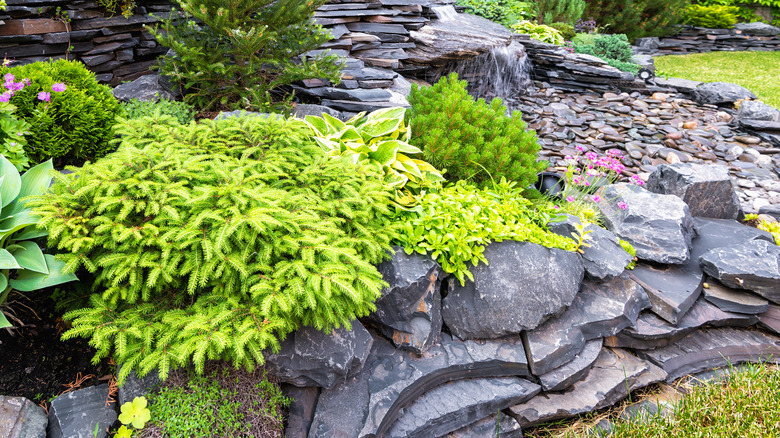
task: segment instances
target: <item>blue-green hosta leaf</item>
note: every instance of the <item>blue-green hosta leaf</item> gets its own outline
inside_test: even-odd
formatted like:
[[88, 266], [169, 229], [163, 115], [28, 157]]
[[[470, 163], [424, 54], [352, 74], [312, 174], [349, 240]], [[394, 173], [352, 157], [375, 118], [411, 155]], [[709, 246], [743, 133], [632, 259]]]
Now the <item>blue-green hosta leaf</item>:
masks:
[[389, 166], [396, 161], [396, 157], [398, 150], [398, 140], [391, 140], [380, 143], [376, 145], [376, 151], [368, 153], [369, 159], [373, 160], [380, 164], [382, 167]]
[[27, 227], [27, 228], [17, 234], [13, 236], [13, 240], [17, 241], [22, 240], [29, 240], [37, 238], [47, 236], [49, 232], [44, 228], [31, 227]]
[[18, 197], [21, 189], [21, 178], [15, 166], [11, 162], [1, 155], [0, 156], [0, 175], [3, 179], [0, 179], [0, 206], [4, 208]]
[[37, 224], [40, 219], [38, 216], [34, 215], [28, 210], [23, 210], [23, 211], [16, 213], [12, 216], [0, 222], [0, 239], [1, 239], [27, 226]]
[[[21, 268], [17, 262], [17, 261], [11, 253], [5, 249], [0, 249], [0, 269], [16, 269]], [[0, 293], [6, 288], [4, 287], [0, 288]], [[5, 278], [4, 274], [2, 278]]]
[[22, 268], [44, 274], [48, 274], [49, 273], [43, 253], [36, 243], [31, 241], [21, 241], [16, 243], [20, 248], [15, 250], [11, 253]]
[[64, 263], [56, 259], [53, 255], [44, 254], [49, 274], [42, 274], [37, 272], [25, 270], [20, 272], [16, 278], [10, 280], [10, 285], [15, 289], [21, 291], [31, 291], [53, 286], [72, 281], [78, 280], [75, 274], [67, 274], [63, 273]]
[[28, 196], [35, 196], [43, 194], [49, 187], [53, 178], [51, 172], [53, 168], [51, 159], [32, 167], [21, 176], [21, 186], [20, 191], [16, 199], [8, 205], [3, 208], [2, 213], [2, 217], [6, 217], [17, 213], [25, 209], [25, 204], [19, 201]]

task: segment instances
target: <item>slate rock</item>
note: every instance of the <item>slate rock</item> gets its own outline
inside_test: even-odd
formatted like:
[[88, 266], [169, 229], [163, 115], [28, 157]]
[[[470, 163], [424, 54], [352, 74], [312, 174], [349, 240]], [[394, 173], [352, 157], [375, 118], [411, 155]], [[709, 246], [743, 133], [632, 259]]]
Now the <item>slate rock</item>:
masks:
[[544, 391], [558, 391], [566, 389], [574, 383], [580, 380], [586, 375], [597, 358], [602, 348], [602, 339], [596, 339], [587, 342], [581, 352], [574, 357], [571, 361], [545, 374], [540, 375], [538, 378]]
[[524, 403], [510, 407], [509, 412], [523, 428], [528, 426], [589, 412], [609, 406], [626, 397], [628, 392], [665, 379], [667, 374], [658, 367], [634, 356], [624, 350], [604, 348], [585, 379], [576, 383], [568, 390], [564, 392], [543, 393]]
[[513, 417], [505, 414], [499, 411], [483, 419], [454, 431], [443, 436], [443, 438], [523, 438], [522, 429]]
[[605, 339], [605, 345], [613, 347], [620, 347], [636, 349], [651, 349], [668, 345], [701, 327], [706, 326], [748, 327], [756, 323], [759, 319], [753, 315], [741, 314], [723, 311], [713, 304], [703, 298], [699, 298], [689, 311], [675, 324], [671, 324], [651, 312], [644, 312], [638, 317], [634, 327], [627, 328], [616, 335]]
[[364, 372], [349, 378], [345, 381], [337, 384], [331, 388], [322, 390], [316, 406], [315, 414], [308, 432], [309, 437], [324, 438], [359, 438], [358, 433], [362, 427], [368, 414], [368, 401], [369, 397], [368, 386], [369, 374]]
[[[595, 224], [587, 224], [584, 231], [591, 231], [587, 234], [589, 238], [587, 242], [590, 246], [584, 248], [582, 256], [586, 275], [589, 278], [599, 280], [608, 280], [621, 274], [633, 258], [620, 246], [618, 238], [611, 232]], [[579, 217], [567, 215], [563, 222], [554, 222], [548, 223], [548, 229], [552, 232], [570, 238], [576, 231], [575, 224], [581, 224]]]
[[775, 363], [780, 356], [780, 338], [762, 333], [754, 330], [742, 330], [731, 328], [712, 328], [698, 330], [667, 346], [651, 350], [637, 350], [637, 354], [660, 367], [668, 374], [667, 381], [670, 382], [683, 376], [714, 368], [723, 367], [745, 362], [771, 361]]
[[663, 265], [639, 262], [628, 275], [644, 288], [649, 297], [653, 312], [670, 323], [676, 324], [683, 315], [685, 315], [700, 295], [704, 280], [704, 274], [696, 262], [690, 261], [682, 265]]
[[780, 35], [780, 28], [761, 22], [754, 22], [750, 23], [739, 23], [735, 24], [734, 29], [742, 31], [743, 34], [759, 36], [773, 36]]
[[[114, 404], [105, 405], [109, 392], [108, 384], [103, 384], [97, 386], [89, 387], [66, 393], [56, 398], [51, 402], [48, 415], [48, 438], [103, 438], [107, 436], [107, 430], [119, 419]], [[97, 427], [97, 436], [93, 435]]]
[[702, 269], [709, 275], [719, 280], [724, 284], [733, 288], [750, 290], [775, 303], [780, 305], [780, 247], [764, 240], [753, 240], [743, 244], [713, 249], [701, 256], [700, 261]]
[[[656, 194], [631, 184], [622, 183], [608, 186], [600, 190], [603, 199], [609, 200], [596, 204], [604, 216], [604, 224], [619, 237], [631, 243], [636, 250], [636, 258], [668, 264], [683, 264], [689, 259], [691, 239], [694, 235], [693, 220], [688, 207], [681, 199], [673, 195]], [[616, 203], [623, 201], [627, 204], [626, 209], [620, 209]]]
[[389, 286], [381, 290], [381, 297], [375, 302], [377, 310], [369, 315], [369, 320], [376, 323], [384, 335], [392, 339], [396, 346], [420, 353], [431, 346], [438, 338], [442, 326], [440, 286], [443, 272], [439, 264], [430, 257], [414, 253], [409, 256], [401, 247], [393, 247], [391, 258], [382, 262], [377, 268]]
[[535, 329], [523, 332], [530, 367], [535, 376], [545, 374], [569, 362], [582, 351], [587, 341], [613, 335], [634, 324], [640, 312], [650, 306], [650, 302], [643, 288], [626, 276], [622, 276], [605, 283], [598, 283], [586, 280], [570, 306], [562, 315], [553, 317]]
[[769, 310], [769, 302], [762, 298], [744, 290], [736, 290], [725, 286], [719, 283], [715, 279], [708, 282], [709, 287], [703, 289], [703, 295], [706, 300], [714, 304], [723, 311], [747, 314], [760, 314]]
[[697, 233], [697, 237], [693, 240], [691, 250], [691, 258], [698, 262], [698, 258], [713, 249], [740, 244], [755, 240], [763, 240], [771, 243], [775, 242], [770, 232], [746, 225], [735, 220], [723, 220], [697, 217], [693, 219]]
[[712, 104], [716, 105], [727, 104], [732, 104], [738, 100], [747, 99], [756, 99], [755, 95], [745, 88], [735, 84], [720, 82], [710, 82], [701, 85], [691, 91], [692, 100], [701, 104]]
[[635, 42], [635, 46], [639, 48], [642, 52], [654, 53], [658, 48], [661, 40], [657, 37], [645, 37], [643, 38], [638, 38]]
[[691, 93], [700, 86], [702, 82], [673, 77], [668, 79], [660, 78], [656, 77], [654, 80], [655, 84], [659, 86], [668, 88], [672, 88], [676, 90], [681, 93]]
[[123, 383], [118, 389], [118, 395], [117, 399], [119, 407], [123, 405], [127, 402], [131, 402], [137, 397], [146, 397], [155, 386], [159, 384], [160, 381], [158, 372], [151, 371], [142, 378], [139, 378], [135, 371], [131, 371]]
[[348, 120], [341, 112], [325, 106], [312, 104], [296, 104], [293, 109], [293, 116], [300, 119], [304, 119], [308, 115], [319, 117], [322, 117], [322, 114], [325, 113], [340, 120]]
[[775, 108], [760, 101], [743, 101], [740, 106], [738, 111], [737, 118], [740, 120], [750, 120], [771, 121], [776, 122], [780, 121], [780, 111]]
[[645, 188], [654, 193], [675, 195], [683, 200], [688, 206], [692, 216], [726, 219], [736, 219], [740, 211], [740, 202], [733, 188], [728, 168], [720, 165], [685, 163], [678, 163], [669, 165], [664, 164], [659, 166], [649, 177]]
[[426, 393], [405, 410], [403, 414], [392, 427], [386, 436], [390, 438], [424, 438], [441, 436], [466, 426], [492, 413], [527, 400], [539, 393], [540, 389], [539, 385], [518, 377], [503, 377], [501, 378], [473, 379], [463, 380], [440, 386]]
[[21, 397], [13, 397], [0, 395], [0, 436], [8, 438], [46, 438], [47, 434], [46, 432], [48, 420], [44, 409], [25, 398]]
[[290, 398], [292, 401], [288, 409], [287, 422], [284, 435], [285, 438], [307, 438], [310, 427], [312, 423], [321, 389], [317, 387], [297, 387], [293, 385], [285, 384], [281, 384], [281, 389], [284, 396]]
[[509, 45], [513, 34], [506, 28], [485, 18], [467, 14], [458, 14], [456, 19], [444, 21], [436, 20], [432, 21], [417, 31], [410, 32], [410, 36], [416, 44], [416, 48], [406, 50], [409, 57], [406, 62], [414, 64], [431, 65], [444, 65], [451, 61], [463, 60], [475, 57], [496, 47]]
[[278, 353], [266, 352], [266, 371], [283, 382], [301, 387], [310, 386], [330, 387], [359, 371], [368, 357], [373, 340], [369, 332], [357, 321], [352, 321], [352, 330], [342, 327], [326, 333], [311, 327], [303, 327], [288, 335], [286, 339], [280, 343], [280, 349]]
[[761, 326], [779, 335], [780, 335], [780, 306], [771, 304], [768, 310], [762, 314], [758, 316], [759, 322]]
[[571, 303], [579, 288], [584, 275], [583, 264], [578, 254], [558, 249], [551, 249], [527, 242], [505, 241], [488, 245], [484, 252], [487, 263], [470, 268], [475, 281], [467, 281], [463, 287], [457, 282], [449, 294], [443, 298], [442, 311], [444, 321], [453, 334], [462, 339], [497, 338], [537, 327], [544, 319], [559, 312]]
[[174, 100], [175, 96], [167, 89], [160, 84], [159, 79], [159, 75], [153, 74], [142, 76], [128, 83], [118, 85], [111, 92], [117, 100], [124, 102], [128, 102], [134, 99], [141, 101], [157, 101], [163, 99], [170, 100]]

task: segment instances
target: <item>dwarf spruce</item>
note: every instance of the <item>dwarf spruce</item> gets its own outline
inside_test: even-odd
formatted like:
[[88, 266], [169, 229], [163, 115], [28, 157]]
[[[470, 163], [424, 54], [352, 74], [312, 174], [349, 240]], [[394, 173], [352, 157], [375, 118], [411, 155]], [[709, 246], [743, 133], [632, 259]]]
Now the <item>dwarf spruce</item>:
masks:
[[66, 175], [58, 175], [50, 193], [29, 202], [49, 232], [49, 244], [59, 249], [68, 273], [84, 268], [95, 276], [89, 307], [70, 311], [64, 316], [74, 324], [63, 338], [88, 337], [97, 351], [95, 360], [111, 355], [121, 364], [120, 381], [134, 368], [141, 376], [156, 368], [163, 379], [174, 368], [192, 361], [200, 373], [207, 358], [227, 360], [250, 369], [263, 362], [263, 349], [278, 349], [278, 339], [304, 324], [324, 330], [349, 325], [351, 320], [369, 314], [384, 282], [374, 265], [383, 258], [395, 233], [387, 208], [392, 195], [372, 170], [324, 156], [320, 148], [308, 140], [303, 122], [272, 118], [235, 118], [182, 126], [168, 115], [121, 122], [116, 129], [123, 136], [118, 152]]

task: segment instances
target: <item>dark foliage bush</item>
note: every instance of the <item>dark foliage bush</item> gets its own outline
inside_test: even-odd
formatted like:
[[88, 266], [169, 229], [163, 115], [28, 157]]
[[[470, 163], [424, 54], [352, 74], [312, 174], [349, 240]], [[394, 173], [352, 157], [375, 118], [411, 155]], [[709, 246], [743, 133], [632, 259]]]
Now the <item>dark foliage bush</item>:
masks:
[[[110, 152], [112, 148], [109, 143], [114, 137], [114, 120], [121, 110], [119, 102], [113, 97], [109, 87], [100, 84], [96, 81], [94, 73], [87, 70], [82, 63], [74, 61], [59, 60], [51, 62], [37, 62], [21, 66], [0, 68], [0, 75], [13, 74], [19, 81], [27, 77], [31, 84], [13, 95], [10, 102], [17, 107], [14, 115], [30, 124], [25, 150], [32, 163], [39, 163], [53, 157], [55, 166], [80, 165], [87, 161], [94, 161]], [[62, 92], [51, 92], [54, 83], [64, 83], [67, 88]], [[44, 102], [37, 97], [39, 92], [50, 92], [50, 102]]]
[[537, 19], [538, 24], [549, 24], [557, 22], [561, 22], [573, 25], [582, 15], [586, 7], [585, 0], [534, 0], [534, 9]]
[[412, 143], [423, 150], [423, 158], [438, 169], [446, 169], [445, 177], [449, 180], [469, 180], [480, 183], [504, 177], [518, 183], [520, 187], [526, 187], [536, 180], [536, 174], [547, 166], [545, 162], [536, 162], [539, 149], [535, 132], [527, 130], [520, 111], [514, 111], [510, 117], [506, 115], [506, 108], [498, 97], [489, 104], [482, 99], [475, 101], [466, 90], [467, 82], [458, 80], [454, 73], [432, 86], [423, 88], [414, 85], [410, 95]]
[[531, 3], [515, 0], [457, 0], [457, 5], [462, 6], [465, 12], [471, 14], [481, 16], [490, 20], [508, 27], [516, 23], [521, 20], [530, 18], [533, 13]]
[[674, 33], [674, 25], [679, 24], [682, 20], [685, 9], [688, 5], [688, 0], [586, 0], [587, 6], [584, 16], [591, 17], [607, 32], [618, 34], [625, 34], [631, 42], [637, 38], [651, 36], [666, 36]]

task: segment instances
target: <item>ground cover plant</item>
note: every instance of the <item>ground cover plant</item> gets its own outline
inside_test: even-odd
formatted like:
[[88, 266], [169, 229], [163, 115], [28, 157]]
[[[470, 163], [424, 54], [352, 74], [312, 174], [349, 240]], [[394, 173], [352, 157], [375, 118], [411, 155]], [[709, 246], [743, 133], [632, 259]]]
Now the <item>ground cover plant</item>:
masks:
[[169, 115], [175, 117], [180, 124], [187, 124], [194, 120], [195, 116], [195, 111], [193, 107], [185, 102], [163, 99], [156, 101], [140, 101], [132, 98], [131, 102], [122, 103], [123, 117], [129, 119], [135, 119], [150, 116]]
[[384, 282], [374, 266], [384, 258], [396, 233], [390, 215], [391, 191], [381, 184], [379, 174], [368, 168], [328, 157], [308, 137], [308, 127], [301, 121], [274, 118], [232, 118], [183, 126], [167, 115], [122, 122], [116, 130], [122, 135], [120, 150], [104, 159], [74, 170], [71, 175], [58, 175], [50, 193], [29, 201], [49, 233], [50, 246], [59, 248], [68, 273], [83, 267], [95, 276], [94, 290], [89, 306], [64, 315], [74, 325], [63, 338], [88, 337], [97, 351], [95, 360], [112, 355], [122, 367], [118, 375], [120, 383], [133, 368], [142, 375], [156, 368], [164, 379], [171, 368], [193, 362], [201, 372], [206, 359], [222, 359], [250, 369], [263, 362], [262, 350], [278, 348], [278, 338], [305, 324], [322, 330], [349, 325], [354, 318], [369, 314]]
[[21, 66], [0, 68], [0, 74], [15, 90], [12, 95], [0, 97], [16, 107], [14, 115], [29, 124], [24, 149], [32, 165], [53, 158], [55, 166], [80, 165], [87, 161], [99, 159], [112, 149], [108, 142], [114, 138], [113, 124], [120, 110], [119, 102], [114, 98], [109, 87], [99, 84], [92, 73], [80, 62], [58, 60], [46, 62], [37, 62]]
[[557, 45], [563, 45], [565, 41], [561, 31], [553, 27], [524, 20], [516, 23], [510, 26], [511, 30], [516, 33], [529, 35], [532, 38], [544, 42]]
[[[576, 42], [574, 42], [574, 52], [596, 56], [604, 60], [610, 65], [624, 71], [635, 73], [639, 70], [639, 66], [631, 62], [632, 53], [630, 44], [626, 36], [622, 34], [609, 34], [597, 35], [585, 34]], [[591, 43], [586, 41], [593, 41]]]
[[750, 90], [766, 103], [780, 109], [780, 84], [776, 79], [777, 72], [780, 71], [780, 52], [711, 52], [679, 56], [663, 56], [655, 58], [656, 69], [665, 75], [704, 82], [711, 82], [720, 81], [738, 84]]
[[161, 45], [173, 49], [175, 56], [164, 56], [159, 65], [161, 72], [179, 84], [184, 92], [184, 100], [202, 110], [217, 108], [256, 110], [285, 107], [290, 101], [290, 96], [281, 87], [306, 78], [323, 78], [335, 83], [339, 83], [341, 62], [335, 55], [324, 55], [298, 58], [304, 53], [316, 49], [331, 38], [329, 31], [312, 22], [314, 11], [326, 0], [305, 1], [301, 0], [237, 0], [229, 2], [218, 0], [175, 0], [183, 13], [182, 18], [175, 14], [151, 31]]

